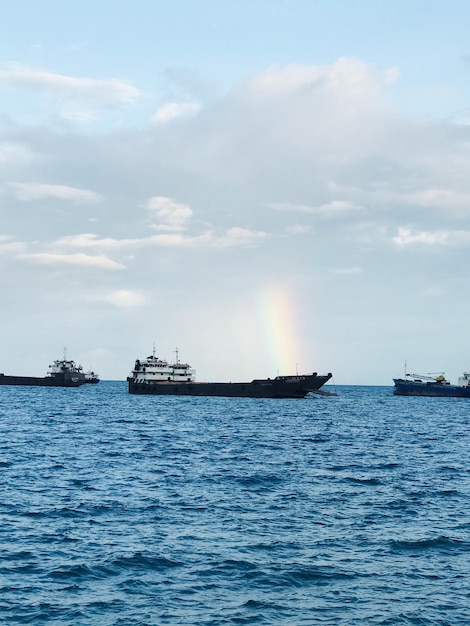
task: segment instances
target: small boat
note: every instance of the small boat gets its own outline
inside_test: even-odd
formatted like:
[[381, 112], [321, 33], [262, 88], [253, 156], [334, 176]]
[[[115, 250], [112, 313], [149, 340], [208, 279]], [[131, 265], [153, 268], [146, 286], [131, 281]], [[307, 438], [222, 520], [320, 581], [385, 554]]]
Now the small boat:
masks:
[[77, 387], [86, 383], [85, 375], [82, 370], [81, 366], [76, 364], [73, 360], [68, 360], [65, 355], [63, 359], [56, 360], [49, 367], [46, 377], [16, 376], [0, 374], [0, 385], [32, 386], [59, 387]]
[[86, 372], [85, 373], [85, 383], [92, 384], [96, 384], [100, 382], [99, 376], [94, 371], [90, 370]]
[[427, 374], [423, 375], [417, 374], [405, 374], [405, 378], [393, 379], [395, 387], [394, 391], [394, 395], [409, 396], [426, 396], [449, 397], [461, 397], [470, 398], [470, 372], [465, 372], [459, 377], [457, 385], [451, 384], [445, 377], [444, 372], [434, 374]]
[[262, 398], [303, 398], [310, 393], [318, 392], [323, 385], [332, 377], [331, 373], [320, 375], [316, 373], [305, 375], [278, 376], [274, 378], [258, 379], [243, 383], [237, 382], [196, 382], [196, 372], [189, 364], [180, 362], [178, 358], [178, 350], [176, 350], [176, 362], [172, 364], [155, 356], [155, 348], [153, 354], [142, 360], [137, 359], [133, 369], [127, 380], [129, 394], [179, 395]]

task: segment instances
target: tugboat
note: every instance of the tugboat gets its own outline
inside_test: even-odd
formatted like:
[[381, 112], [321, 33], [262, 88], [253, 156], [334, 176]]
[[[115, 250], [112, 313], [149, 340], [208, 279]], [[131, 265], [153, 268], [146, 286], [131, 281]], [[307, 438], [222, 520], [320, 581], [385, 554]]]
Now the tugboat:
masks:
[[244, 383], [220, 382], [196, 382], [196, 372], [189, 364], [180, 362], [178, 358], [178, 350], [176, 350], [176, 361], [172, 364], [155, 356], [155, 347], [153, 354], [142, 360], [137, 359], [133, 369], [127, 380], [129, 394], [182, 395], [263, 398], [303, 398], [312, 392], [318, 392], [323, 385], [332, 377], [331, 373], [320, 375], [316, 373], [308, 375], [276, 376], [272, 379], [257, 379]]
[[55, 360], [49, 369], [45, 377], [16, 376], [6, 375], [0, 372], [0, 385], [38, 386], [73, 387], [79, 387], [87, 382], [81, 366], [76, 364], [73, 360], [67, 360], [65, 353], [63, 359]]
[[465, 372], [459, 377], [457, 385], [451, 384], [445, 377], [444, 372], [439, 373], [422, 375], [418, 374], [405, 374], [405, 378], [393, 379], [395, 387], [394, 391], [394, 395], [407, 396], [424, 396], [447, 397], [461, 397], [470, 398], [470, 372]]

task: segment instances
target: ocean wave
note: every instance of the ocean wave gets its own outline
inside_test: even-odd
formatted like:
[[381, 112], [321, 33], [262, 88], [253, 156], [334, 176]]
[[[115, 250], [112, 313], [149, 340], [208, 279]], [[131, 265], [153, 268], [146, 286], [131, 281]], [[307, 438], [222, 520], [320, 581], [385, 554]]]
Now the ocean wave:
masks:
[[392, 540], [390, 544], [393, 550], [408, 551], [438, 550], [449, 551], [468, 551], [470, 546], [469, 542], [458, 539], [452, 539], [446, 536], [437, 536], [439, 537], [421, 539], [401, 540]]
[[144, 554], [140, 552], [136, 552], [136, 553], [126, 556], [119, 557], [112, 560], [112, 565], [118, 569], [147, 570], [160, 571], [181, 566], [181, 563], [175, 560], [158, 555], [154, 555]]
[[350, 476], [342, 478], [342, 480], [349, 483], [365, 485], [376, 486], [383, 484], [383, 483], [380, 479], [373, 477], [359, 477]]
[[1, 388], [2, 422], [0, 501], [2, 556], [0, 563], [0, 623], [72, 626], [205, 626], [320, 624], [340, 626], [457, 626], [470, 623], [468, 596], [469, 526], [466, 496], [470, 487], [468, 418], [454, 402], [439, 407], [431, 400], [398, 403], [389, 388], [355, 388], [332, 402], [269, 401], [128, 397], [124, 383], [101, 382], [95, 389], [73, 394], [41, 389], [14, 391]]

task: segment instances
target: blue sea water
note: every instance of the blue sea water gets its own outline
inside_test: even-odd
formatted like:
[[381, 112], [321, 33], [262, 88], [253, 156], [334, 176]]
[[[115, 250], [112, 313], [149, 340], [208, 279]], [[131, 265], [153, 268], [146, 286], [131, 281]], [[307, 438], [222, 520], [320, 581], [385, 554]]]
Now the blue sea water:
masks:
[[288, 400], [128, 396], [125, 382], [104, 382], [75, 389], [0, 387], [0, 556], [0, 622], [7, 624], [53, 624], [83, 626], [282, 624], [287, 625], [470, 625], [470, 481], [469, 446], [470, 400], [449, 398], [409, 398], [392, 396], [392, 387], [337, 387], [338, 396]]

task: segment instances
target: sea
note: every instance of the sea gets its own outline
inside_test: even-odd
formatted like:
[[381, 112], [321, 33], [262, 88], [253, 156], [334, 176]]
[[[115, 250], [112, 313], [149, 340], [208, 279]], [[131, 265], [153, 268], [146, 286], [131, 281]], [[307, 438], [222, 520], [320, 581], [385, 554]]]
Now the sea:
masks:
[[470, 624], [470, 399], [395, 397], [392, 387], [325, 386], [334, 396], [314, 396], [299, 400], [140, 396], [128, 395], [125, 381], [106, 381], [76, 389], [0, 386], [0, 624], [53, 624], [78, 626], [223, 625], [414, 625], [445, 626]]

